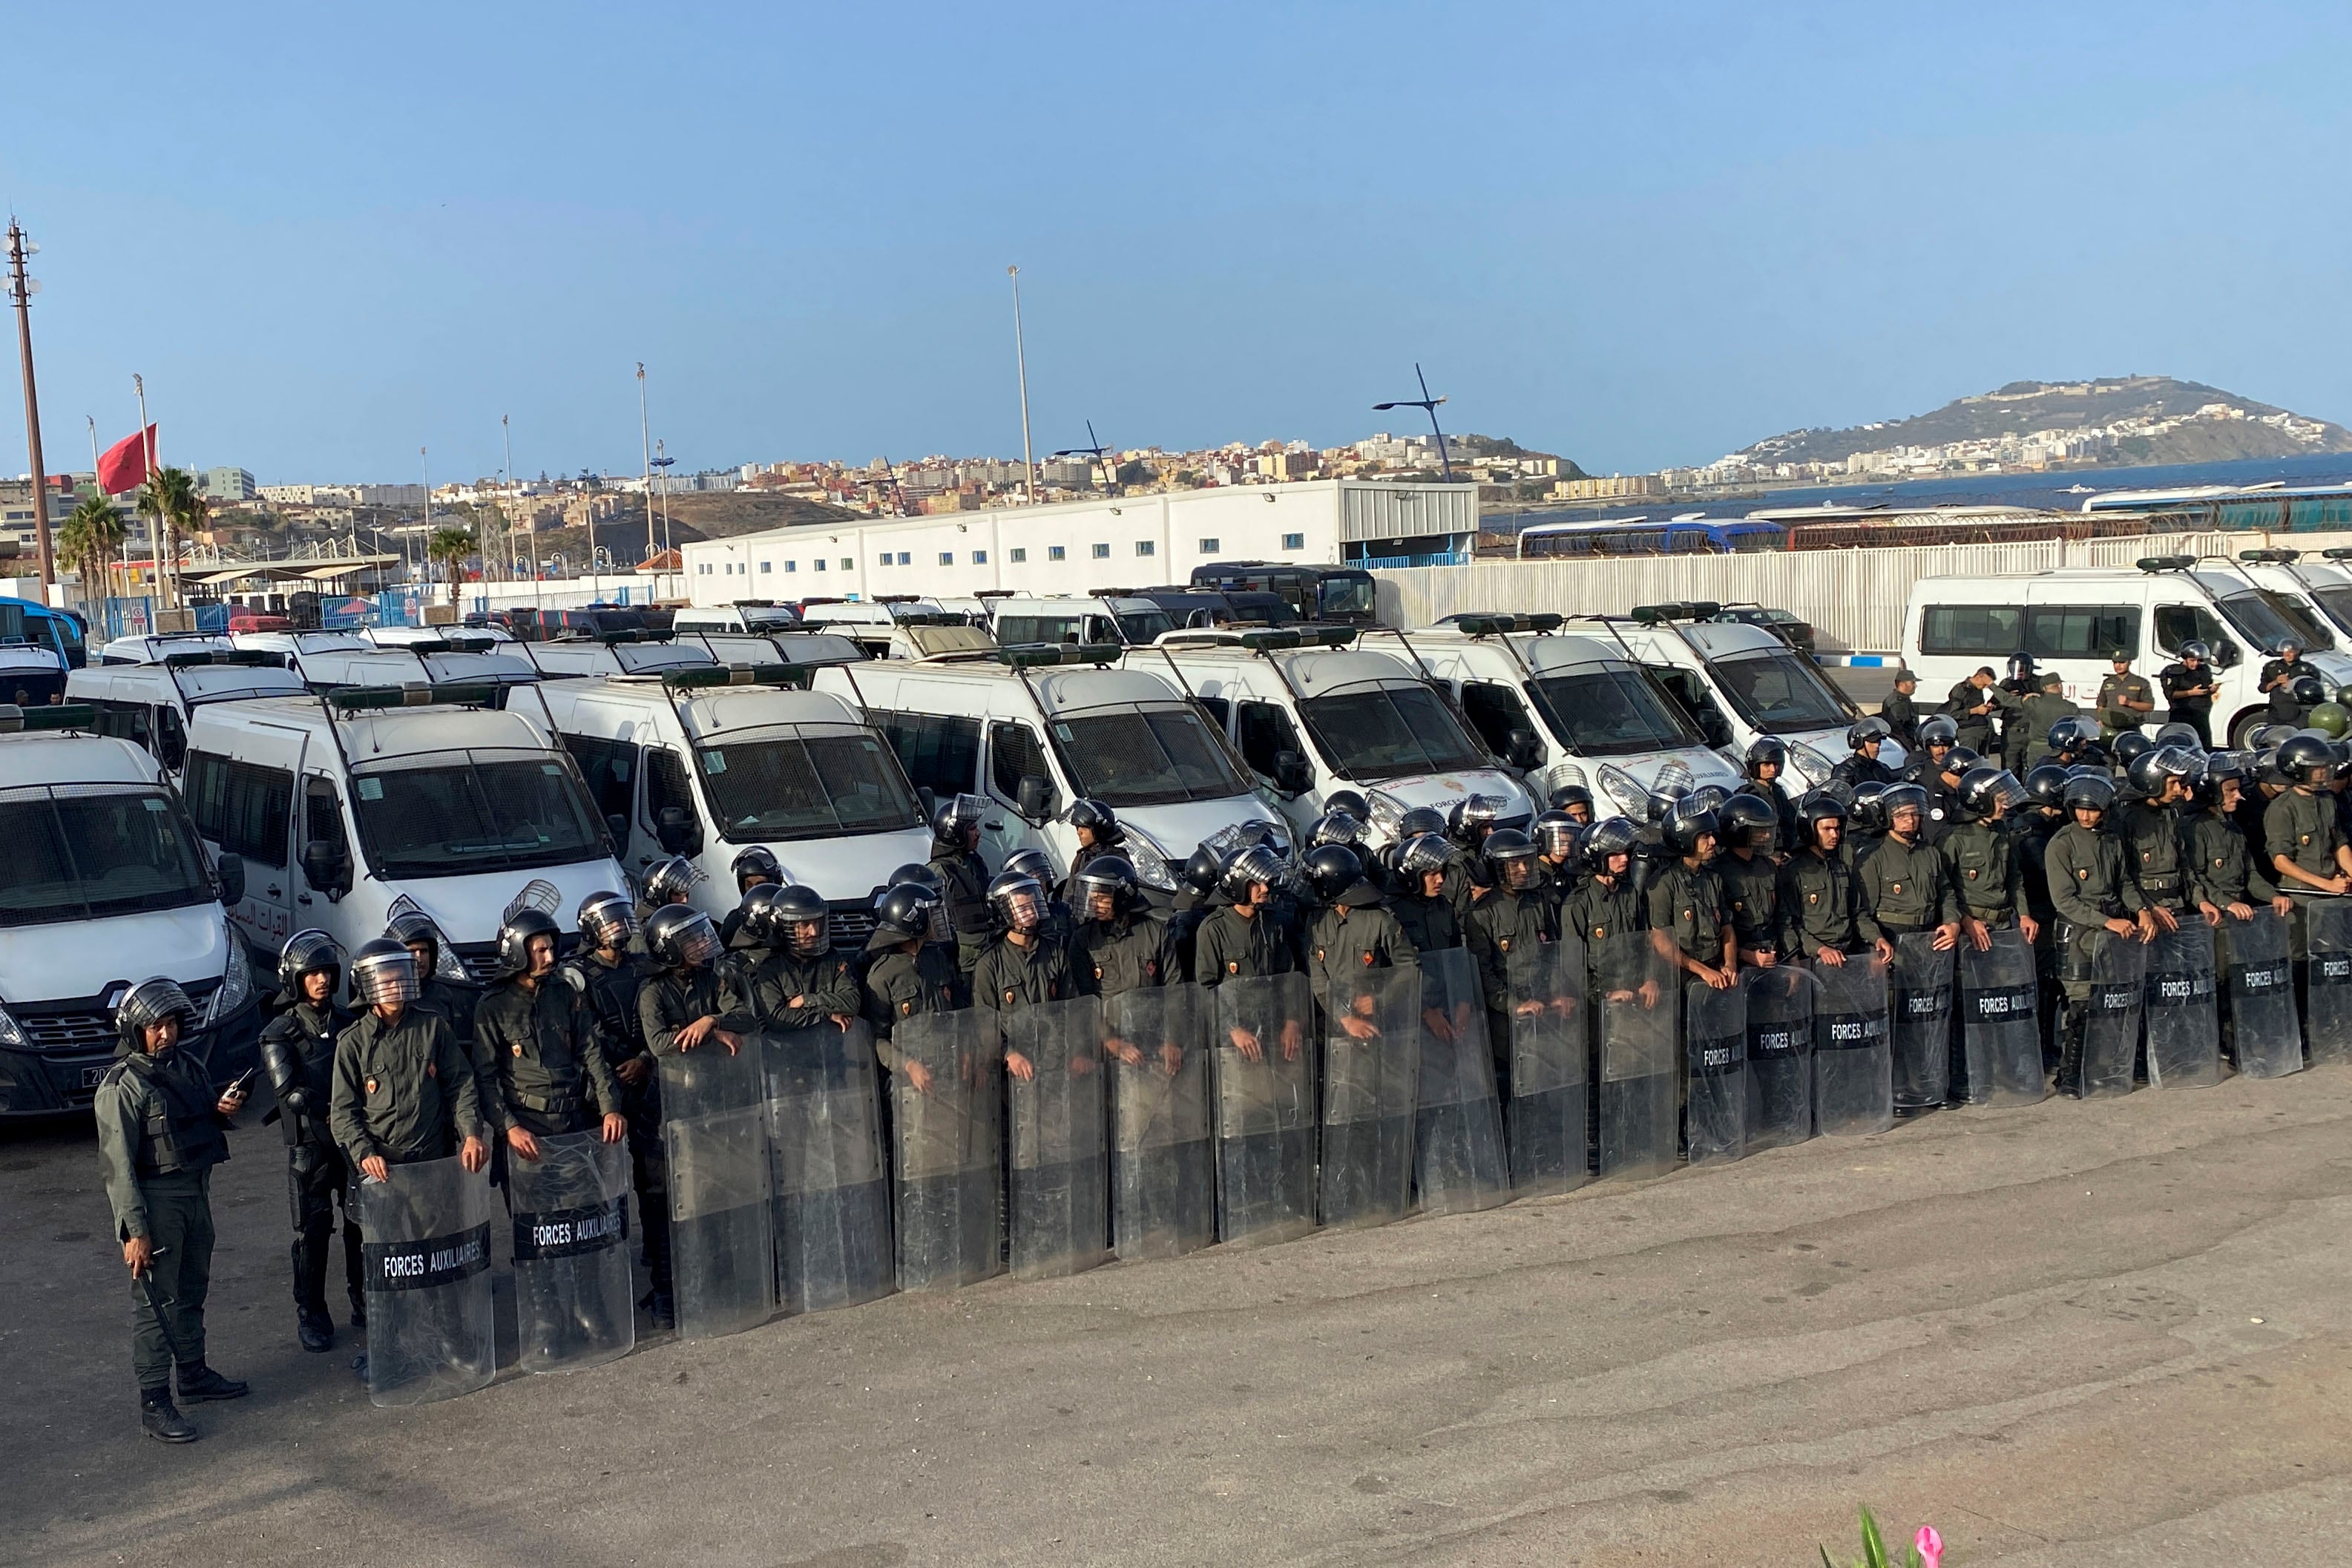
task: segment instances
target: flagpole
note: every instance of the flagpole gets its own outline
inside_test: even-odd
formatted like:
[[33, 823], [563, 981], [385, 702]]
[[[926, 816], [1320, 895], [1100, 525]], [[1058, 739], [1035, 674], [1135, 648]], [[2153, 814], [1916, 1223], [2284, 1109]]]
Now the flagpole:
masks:
[[[94, 416], [85, 414], [93, 458], [93, 490], [98, 496], [104, 497], [103, 486], [100, 476], [100, 456], [99, 443], [96, 432]], [[125, 568], [127, 572], [128, 532], [126, 528], [122, 548]], [[113, 582], [110, 580], [106, 597], [115, 597]], [[114, 564], [110, 560], [108, 567], [110, 578]]]
[[158, 437], [147, 416], [143, 392], [143, 375], [134, 372], [134, 388], [138, 398], [141, 432], [147, 454], [146, 481], [152, 489], [158, 505], [150, 539], [155, 559], [157, 584], [163, 609], [177, 609], [176, 540], [172, 540], [171, 559], [167, 569], [163, 546], [173, 531], [162, 505], [163, 497], [158, 480]]

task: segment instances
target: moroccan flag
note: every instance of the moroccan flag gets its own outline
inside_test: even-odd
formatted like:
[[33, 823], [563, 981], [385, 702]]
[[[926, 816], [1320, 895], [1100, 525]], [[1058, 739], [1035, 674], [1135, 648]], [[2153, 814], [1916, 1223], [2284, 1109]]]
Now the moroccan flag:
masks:
[[100, 489], [109, 495], [120, 495], [138, 488], [148, 478], [148, 454], [153, 443], [157, 426], [150, 423], [144, 431], [124, 438], [105, 451], [99, 461], [97, 476]]

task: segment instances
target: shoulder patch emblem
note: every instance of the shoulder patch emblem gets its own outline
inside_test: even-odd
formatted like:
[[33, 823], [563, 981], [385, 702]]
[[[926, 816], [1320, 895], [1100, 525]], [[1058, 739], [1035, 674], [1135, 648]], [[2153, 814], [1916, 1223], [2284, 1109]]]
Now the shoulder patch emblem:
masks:
[[1098, 980], [1104, 978], [1104, 972], [1102, 967], [1098, 964], [1093, 967], [1093, 977]]
[[2077, 868], [2078, 880], [2086, 880], [2091, 873], [2089, 867]]
[[367, 1094], [373, 1095], [379, 1092], [379, 1080], [373, 1077], [369, 1077], [365, 1082], [365, 1091]]
[[1596, 925], [1592, 929], [1592, 935], [1595, 939], [1605, 938], [1608, 934], [1605, 926]]
[[1228, 975], [1237, 975], [1239, 966], [1237, 961], [1228, 961]]
[[1361, 955], [1361, 963], [1365, 967], [1374, 967], [1376, 956], [1375, 953], [1370, 950], [1365, 950]]
[[524, 1049], [521, 1043], [518, 1042], [511, 1048], [513, 1056], [520, 1058], [524, 1054]]
[[425, 1068], [425, 1075], [429, 1078], [437, 1078], [437, 1063], [432, 1062], [427, 1062]]
[[1015, 1001], [1015, 992], [1013, 988], [1008, 988], [1003, 992], [1003, 999], [1005, 1005], [1010, 1006]]

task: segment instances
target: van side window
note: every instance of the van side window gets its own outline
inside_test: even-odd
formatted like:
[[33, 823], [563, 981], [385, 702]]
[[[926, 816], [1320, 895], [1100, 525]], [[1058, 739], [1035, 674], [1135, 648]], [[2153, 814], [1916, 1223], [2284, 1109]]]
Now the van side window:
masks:
[[2139, 650], [2141, 614], [2139, 607], [2033, 605], [2027, 611], [2023, 650], [2037, 656], [2104, 659], [2116, 647]]
[[635, 746], [605, 738], [565, 735], [562, 742], [583, 774], [601, 818], [629, 817], [634, 807]]
[[1244, 759], [1255, 771], [1271, 777], [1274, 772], [1276, 754], [1286, 751], [1307, 754], [1286, 713], [1280, 706], [1269, 703], [1244, 701], [1239, 706], [1239, 744]]
[[1985, 655], [2011, 653], [2020, 648], [2021, 607], [1992, 605], [1931, 605], [1923, 609], [1919, 652], [1923, 654]]
[[1535, 727], [1517, 695], [1510, 687], [1497, 683], [1465, 682], [1462, 690], [1462, 706], [1489, 751], [1500, 757], [1507, 751], [1511, 730]]
[[303, 835], [305, 842], [323, 842], [348, 847], [341, 799], [332, 781], [322, 777], [311, 776], [303, 779]]
[[870, 709], [868, 716], [888, 742], [913, 785], [929, 789], [936, 799], [972, 791], [976, 783], [980, 746], [980, 723], [973, 718]]
[[160, 707], [154, 710], [153, 718], [154, 745], [151, 747], [160, 758], [175, 749], [185, 752], [185, 734], [181, 718], [175, 708]]
[[109, 699], [96, 703], [96, 728], [101, 735], [130, 741], [142, 747], [151, 749], [146, 704]]
[[2158, 647], [2164, 653], [2172, 653], [2186, 641], [2201, 640], [2216, 649], [2229, 640], [2220, 623], [2210, 612], [2200, 607], [2173, 605], [2158, 607], [2155, 612], [2154, 631]]
[[689, 822], [698, 821], [699, 816], [691, 793], [684, 763], [677, 753], [665, 747], [650, 747], [644, 749], [646, 793], [646, 808], [648, 822], [658, 825], [663, 810], [675, 806], [684, 810]]
[[294, 788], [291, 772], [197, 751], [189, 758], [184, 797], [190, 805], [201, 834], [226, 852], [237, 853], [247, 861], [279, 868], [286, 866], [286, 835]]
[[1230, 704], [1223, 696], [1204, 696], [1197, 699], [1219, 727], [1230, 733], [1231, 716]]
[[1021, 724], [999, 721], [990, 724], [991, 781], [996, 791], [1006, 800], [1016, 800], [1021, 779], [1032, 775], [1050, 779], [1052, 776], [1042, 743], [1034, 731]]

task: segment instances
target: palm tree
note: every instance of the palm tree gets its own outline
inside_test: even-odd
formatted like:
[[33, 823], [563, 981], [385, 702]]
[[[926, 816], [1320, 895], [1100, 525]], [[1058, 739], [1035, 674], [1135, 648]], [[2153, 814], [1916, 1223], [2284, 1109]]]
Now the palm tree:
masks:
[[175, 580], [179, 533], [194, 532], [206, 515], [194, 476], [185, 469], [165, 466], [154, 471], [139, 493], [138, 511], [160, 526], [161, 545], [155, 555], [159, 587], [165, 580]]
[[109, 497], [95, 492], [83, 496], [58, 532], [58, 549], [79, 569], [85, 602], [112, 596], [109, 569], [122, 547], [127, 533], [121, 515]]
[[451, 604], [454, 608], [458, 602], [458, 586], [462, 563], [475, 549], [476, 538], [473, 529], [456, 527], [444, 527], [436, 529], [430, 537], [426, 550], [428, 560], [444, 566], [447, 569]]

